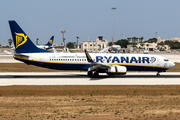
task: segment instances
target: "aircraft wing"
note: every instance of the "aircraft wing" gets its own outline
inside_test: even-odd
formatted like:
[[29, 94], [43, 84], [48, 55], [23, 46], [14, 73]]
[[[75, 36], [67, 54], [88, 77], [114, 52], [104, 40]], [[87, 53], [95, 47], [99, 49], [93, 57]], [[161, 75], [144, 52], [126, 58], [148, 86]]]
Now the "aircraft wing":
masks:
[[95, 62], [93, 63], [91, 63], [89, 71], [97, 70], [102, 69], [104, 70], [110, 68], [112, 66], [104, 64]]
[[86, 57], [88, 62], [91, 63], [90, 67], [88, 71], [90, 71], [102, 69], [107, 69], [111, 67], [112, 66], [101, 63], [95, 62], [93, 60], [87, 51], [85, 50]]

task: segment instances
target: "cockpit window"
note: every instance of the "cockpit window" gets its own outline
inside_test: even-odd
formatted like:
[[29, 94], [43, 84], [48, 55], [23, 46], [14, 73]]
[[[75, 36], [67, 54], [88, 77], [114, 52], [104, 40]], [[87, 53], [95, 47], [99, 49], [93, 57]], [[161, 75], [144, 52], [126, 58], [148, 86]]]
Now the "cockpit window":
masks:
[[168, 59], [164, 59], [164, 61], [168, 62], [169, 60]]

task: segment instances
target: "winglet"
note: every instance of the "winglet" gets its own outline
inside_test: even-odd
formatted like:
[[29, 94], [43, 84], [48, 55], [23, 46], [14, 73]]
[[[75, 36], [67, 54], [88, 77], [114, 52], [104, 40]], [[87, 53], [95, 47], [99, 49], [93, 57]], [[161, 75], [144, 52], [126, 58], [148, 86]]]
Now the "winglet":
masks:
[[93, 62], [94, 62], [91, 57], [87, 51], [88, 50], [84, 50], [84, 51], [86, 55], [87, 61], [92, 63]]

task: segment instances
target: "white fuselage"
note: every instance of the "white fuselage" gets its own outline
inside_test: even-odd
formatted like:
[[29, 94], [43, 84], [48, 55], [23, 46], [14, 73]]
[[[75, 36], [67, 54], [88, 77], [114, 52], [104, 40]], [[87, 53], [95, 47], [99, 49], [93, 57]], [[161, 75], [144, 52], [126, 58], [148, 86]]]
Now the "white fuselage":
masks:
[[46, 49], [44, 50], [49, 49], [53, 47], [46, 45], [36, 45], [38, 48], [44, 49]]
[[[127, 70], [135, 70], [139, 71], [148, 70], [152, 70], [150, 69], [151, 67], [153, 71], [158, 71], [158, 69], [168, 69], [174, 67], [175, 65], [174, 63], [170, 61], [166, 58], [157, 55], [145, 54], [119, 54], [113, 53], [115, 54], [101, 53], [90, 53], [90, 54], [92, 58], [95, 62], [104, 64], [109, 65], [116, 65], [125, 66], [129, 69]], [[46, 63], [50, 65], [50, 64], [55, 65], [64, 65], [61, 67], [66, 67], [64, 68], [58, 68], [60, 69], [64, 69], [69, 70], [73, 69], [70, 67], [76, 67], [79, 69], [81, 69], [86, 70], [88, 66], [86, 65], [89, 65], [91, 64], [87, 61], [85, 53], [27, 53], [23, 55], [26, 55], [30, 57], [27, 59], [23, 59], [22, 61], [27, 62], [25, 63], [32, 62], [28, 64], [38, 63], [37, 62], [41, 63]], [[78, 68], [78, 65], [82, 66]], [[86, 67], [85, 66], [83, 67], [84, 64]]]

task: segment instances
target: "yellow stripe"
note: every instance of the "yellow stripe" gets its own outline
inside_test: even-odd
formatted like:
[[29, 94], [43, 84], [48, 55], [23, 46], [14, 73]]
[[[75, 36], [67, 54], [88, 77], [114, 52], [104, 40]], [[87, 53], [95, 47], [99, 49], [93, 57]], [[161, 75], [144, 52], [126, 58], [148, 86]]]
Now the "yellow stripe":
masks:
[[86, 50], [86, 53], [89, 59], [91, 60], [91, 58], [87, 52]]

